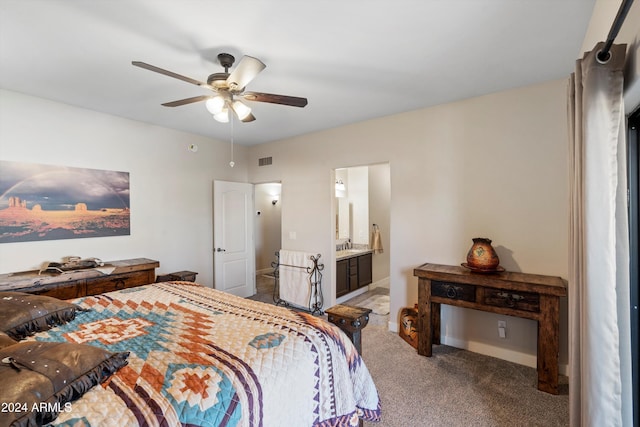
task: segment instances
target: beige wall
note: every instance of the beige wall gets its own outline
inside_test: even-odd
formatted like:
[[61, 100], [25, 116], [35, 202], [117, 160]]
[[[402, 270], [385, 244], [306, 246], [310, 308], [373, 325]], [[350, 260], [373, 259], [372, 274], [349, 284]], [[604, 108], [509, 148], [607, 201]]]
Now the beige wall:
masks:
[[[198, 272], [197, 281], [208, 286], [213, 286], [212, 217], [212, 183], [214, 179], [246, 181], [245, 147], [236, 147], [236, 165], [232, 170], [228, 165], [230, 153], [228, 142], [223, 142], [74, 107], [0, 89], [0, 160], [48, 164], [130, 172], [131, 236], [0, 244], [0, 269], [2, 273], [39, 268], [44, 261], [58, 261], [65, 256], [99, 257], [104, 260], [144, 257], [159, 260], [161, 264], [157, 272], [188, 270]], [[186, 148], [191, 144], [198, 144], [198, 152], [192, 152]]]
[[380, 232], [381, 240], [383, 247], [383, 252], [372, 255], [373, 265], [372, 272], [374, 284], [389, 278], [390, 268], [390, 253], [388, 245], [390, 241], [390, 211], [391, 205], [390, 182], [390, 165], [387, 163], [369, 165], [369, 216], [371, 224], [377, 224]]
[[[463, 262], [473, 236], [492, 237], [505, 269], [567, 277], [567, 211], [566, 80], [560, 80], [383, 118], [249, 148], [249, 165], [255, 165], [259, 157], [273, 156], [273, 165], [267, 168], [251, 167], [249, 177], [254, 182], [278, 180], [283, 182], [282, 242], [283, 248], [323, 253], [325, 257], [324, 291], [330, 303], [335, 300], [335, 257], [330, 259], [335, 218], [333, 214], [333, 169], [348, 166], [389, 162], [391, 178], [390, 242], [391, 329], [396, 329], [398, 310], [417, 301], [417, 281], [413, 276], [413, 268], [425, 262], [452, 264]], [[508, 340], [497, 339], [497, 315], [446, 307], [443, 313], [443, 334], [446, 342], [531, 365], [535, 364], [536, 323], [532, 321], [508, 318]], [[566, 315], [563, 311], [562, 326], [562, 359], [566, 361]]]

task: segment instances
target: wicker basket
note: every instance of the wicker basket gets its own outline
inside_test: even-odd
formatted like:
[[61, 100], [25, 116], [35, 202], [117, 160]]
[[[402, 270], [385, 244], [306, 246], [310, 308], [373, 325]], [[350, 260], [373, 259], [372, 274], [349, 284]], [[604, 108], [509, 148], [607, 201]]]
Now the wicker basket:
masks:
[[406, 307], [401, 309], [400, 316], [400, 321], [399, 336], [412, 346], [417, 349], [418, 341], [418, 332], [417, 325], [418, 313], [417, 304], [413, 307]]

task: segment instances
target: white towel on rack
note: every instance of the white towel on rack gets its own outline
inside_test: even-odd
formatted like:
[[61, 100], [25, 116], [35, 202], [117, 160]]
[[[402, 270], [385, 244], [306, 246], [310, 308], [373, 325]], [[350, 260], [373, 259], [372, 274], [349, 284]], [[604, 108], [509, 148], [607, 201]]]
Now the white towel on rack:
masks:
[[[315, 254], [298, 251], [280, 250], [279, 260], [280, 264], [279, 269], [279, 290], [280, 298], [288, 302], [304, 308], [308, 308], [311, 294], [311, 285], [309, 272], [313, 266], [313, 261], [309, 258]], [[306, 270], [309, 266], [309, 271]]]

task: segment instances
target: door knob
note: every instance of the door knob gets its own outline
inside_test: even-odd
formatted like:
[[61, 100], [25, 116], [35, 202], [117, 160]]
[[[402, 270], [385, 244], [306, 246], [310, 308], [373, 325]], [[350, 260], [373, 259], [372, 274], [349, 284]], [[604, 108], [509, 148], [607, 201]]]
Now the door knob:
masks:
[[222, 248], [216, 248], [215, 251], [218, 252], [225, 252], [226, 250]]

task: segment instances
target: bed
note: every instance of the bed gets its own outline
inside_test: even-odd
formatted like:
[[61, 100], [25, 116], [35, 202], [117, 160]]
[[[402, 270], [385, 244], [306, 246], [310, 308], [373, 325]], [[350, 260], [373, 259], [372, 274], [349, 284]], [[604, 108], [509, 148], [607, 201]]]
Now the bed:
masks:
[[[103, 367], [96, 373], [105, 377], [71, 404], [58, 405], [59, 413], [53, 424], [60, 426], [265, 426], [357, 426], [360, 420], [379, 421], [381, 413], [378, 392], [363, 361], [346, 335], [335, 326], [316, 316], [241, 298], [190, 282], [164, 282], [71, 300], [78, 308], [73, 319], [55, 319], [55, 326], [24, 338], [25, 343], [38, 344], [66, 342], [107, 350], [127, 360], [110, 372]], [[7, 367], [3, 372], [13, 374], [17, 368]]]

